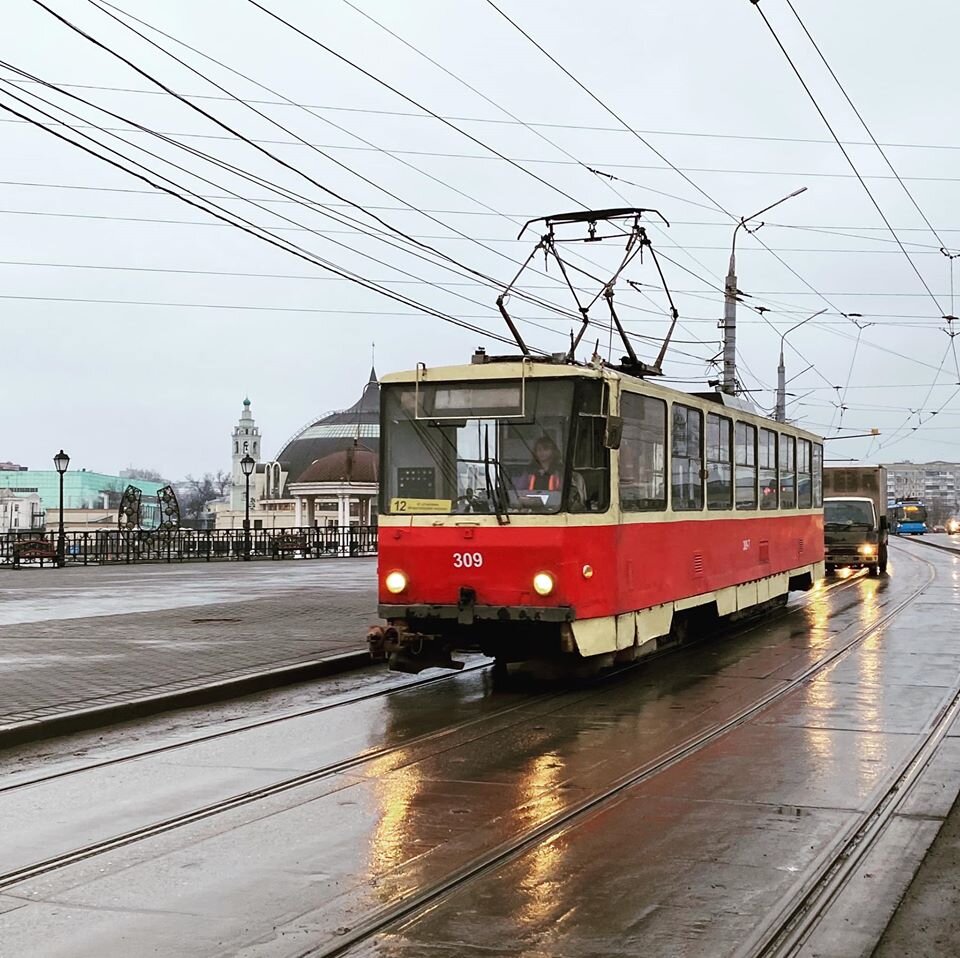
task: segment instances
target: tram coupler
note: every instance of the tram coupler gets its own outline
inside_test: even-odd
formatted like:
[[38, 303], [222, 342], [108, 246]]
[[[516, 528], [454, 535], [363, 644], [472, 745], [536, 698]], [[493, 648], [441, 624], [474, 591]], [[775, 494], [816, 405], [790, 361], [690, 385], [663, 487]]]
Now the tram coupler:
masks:
[[385, 661], [402, 648], [401, 635], [401, 629], [392, 624], [385, 627], [377, 625], [371, 626], [368, 631], [367, 640], [372, 661]]
[[416, 674], [428, 668], [441, 668], [451, 670], [461, 670], [464, 666], [464, 662], [452, 659], [450, 648], [444, 646], [438, 647], [432, 643], [428, 643], [421, 651], [415, 653], [406, 645], [390, 655], [389, 664], [390, 670], [412, 674]]

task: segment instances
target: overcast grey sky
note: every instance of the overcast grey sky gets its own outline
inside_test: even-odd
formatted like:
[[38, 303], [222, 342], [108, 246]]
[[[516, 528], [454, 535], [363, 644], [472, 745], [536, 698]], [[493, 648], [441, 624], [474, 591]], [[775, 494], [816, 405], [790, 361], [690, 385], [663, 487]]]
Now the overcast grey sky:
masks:
[[[717, 373], [704, 362], [720, 350], [717, 328], [733, 221], [570, 81], [485, 1], [266, 0], [270, 9], [519, 165], [510, 165], [244, 1], [118, 0], [117, 7], [249, 77], [245, 80], [141, 24], [140, 31], [199, 70], [199, 77], [117, 23], [89, 0], [43, 0], [59, 14], [313, 180], [292, 172], [195, 112], [28, 0], [6, 0], [1, 78], [0, 103], [37, 117], [11, 97], [41, 95], [130, 141], [83, 129], [117, 150], [316, 255], [449, 315], [504, 333], [492, 286], [415, 254], [383, 226], [318, 186], [331, 190], [470, 268], [507, 281], [532, 248], [531, 234], [516, 242], [519, 222], [578, 207], [658, 207], [673, 226], [650, 231], [682, 317], [667, 373], [701, 383]], [[173, 478], [229, 466], [229, 432], [248, 393], [270, 456], [302, 425], [357, 398], [369, 371], [372, 340], [378, 371], [465, 361], [482, 338], [385, 298], [226, 225], [4, 112], [0, 176], [0, 288], [4, 319], [0, 347], [0, 457], [44, 469], [62, 445], [78, 467], [112, 472], [130, 464], [154, 467]], [[734, 216], [747, 215], [804, 185], [808, 191], [778, 208], [758, 236], [738, 239], [739, 286], [770, 320], [741, 307], [738, 343], [746, 388], [774, 385], [780, 332], [821, 308], [829, 311], [790, 335], [787, 365], [794, 395], [790, 415], [819, 432], [883, 430], [883, 438], [832, 443], [828, 456], [960, 459], [958, 372], [942, 314], [953, 314], [949, 260], [858, 124], [783, 0], [761, 4], [841, 139], [908, 250], [937, 301], [930, 297], [846, 163], [750, 0], [552, 2], [503, 0], [501, 7], [666, 158]], [[960, 157], [952, 72], [960, 9], [941, 0], [858, 3], [794, 0], [794, 5], [941, 239], [960, 248]], [[254, 183], [11, 72], [13, 66], [262, 179]], [[617, 300], [631, 331], [658, 338], [667, 328], [662, 294], [642, 296], [621, 285]], [[560, 350], [571, 326], [560, 314], [513, 300], [525, 336], [536, 346]], [[569, 309], [554, 271], [524, 275], [525, 287]], [[488, 97], [489, 103], [362, 15], [368, 14]], [[279, 121], [312, 149], [216, 89], [205, 76]], [[593, 246], [576, 252], [609, 266], [620, 251]], [[631, 280], [657, 282], [650, 260], [626, 271]], [[853, 312], [871, 324], [861, 332], [839, 313]], [[751, 394], [767, 410], [775, 400], [770, 390]], [[621, 177], [611, 185], [581, 164]]]

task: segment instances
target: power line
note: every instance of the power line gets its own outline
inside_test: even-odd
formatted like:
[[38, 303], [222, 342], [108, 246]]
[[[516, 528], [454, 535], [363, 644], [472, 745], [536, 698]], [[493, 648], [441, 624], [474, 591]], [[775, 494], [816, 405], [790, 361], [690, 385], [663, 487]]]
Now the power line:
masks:
[[[110, 8], [210, 62], [256, 86], [276, 96], [282, 97], [289, 105], [296, 105], [292, 100], [250, 76], [207, 54], [149, 23], [126, 12], [105, 0], [103, 5]], [[486, 241], [482, 241], [465, 233], [434, 216], [359, 173], [347, 164], [342, 163], [320, 150], [316, 150], [323, 156], [385, 194], [403, 204], [405, 208], [422, 215], [459, 236], [513, 263], [513, 258], [486, 245]], [[483, 206], [492, 213], [501, 216], [499, 212], [484, 204], [475, 197], [460, 190], [447, 181], [442, 180], [388, 151], [367, 140], [350, 130], [325, 118], [319, 117], [326, 123], [356, 139], [373, 149], [388, 156], [407, 167], [479, 205]], [[238, 97], [165, 50], [145, 37], [138, 31], [124, 23], [123, 25], [191, 71], [209, 82], [219, 90], [227, 94], [230, 101], [243, 104], [281, 129], [295, 137], [297, 142], [310, 146], [312, 145], [251, 106], [250, 101]], [[89, 1], [102, 9], [94, 0]], [[365, 205], [363, 210], [367, 211], [371, 208]], [[113, 19], [119, 19], [109, 12]]]
[[[124, 221], [174, 225], [219, 225], [198, 220], [178, 220], [166, 218], [129, 216], [105, 214], [69, 213], [53, 210], [0, 209], [0, 215], [55, 216], [70, 218]], [[509, 237], [476, 237], [418, 233], [411, 232], [409, 237], [422, 240], [461, 242], [499, 243], [507, 245], [527, 244], [526, 240]], [[780, 251], [798, 253], [868, 255], [885, 254], [897, 255], [897, 251], [848, 248], [827, 248], [783, 247]], [[279, 230], [305, 231], [321, 235], [357, 235], [358, 229], [316, 229], [305, 226], [272, 228]], [[717, 251], [728, 251], [728, 247], [720, 245], [687, 245], [675, 247], [683, 252], [694, 251], [706, 252]], [[450, 256], [442, 257], [465, 269], [471, 269]], [[255, 206], [265, 201], [242, 197], [231, 197], [243, 199]], [[938, 250], [923, 251], [922, 255], [940, 255]], [[215, 197], [198, 194], [205, 199], [226, 199], [230, 196]], [[69, 129], [75, 129], [71, 124], [62, 124]], [[537, 288], [525, 285], [524, 289]], [[560, 288], [553, 286], [545, 288]]]
[[[414, 274], [407, 273], [407, 272], [391, 264], [384, 263], [383, 261], [378, 260], [374, 257], [370, 257], [369, 254], [365, 254], [361, 252], [356, 250], [352, 247], [346, 247], [349, 249], [362, 255], [372, 259], [377, 262], [390, 268], [395, 270], [395, 271], [399, 272], [403, 275], [411, 277], [413, 282], [425, 283], [434, 287], [435, 288], [443, 290], [448, 292], [450, 291], [445, 289], [447, 288], [441, 284], [426, 280], [419, 277], [415, 277]], [[252, 227], [254, 230], [258, 230], [268, 235], [272, 235], [262, 227], [257, 226], [256, 224], [250, 223], [250, 221], [242, 219], [235, 214], [229, 214], [235, 217], [240, 220], [240, 222], [244, 223], [248, 226]], [[521, 321], [529, 325], [552, 332], [555, 332], [548, 327], [545, 327], [524, 317], [521, 317]], [[452, 293], [455, 295], [462, 299], [463, 299], [476, 305], [485, 306], [488, 305], [480, 302], [469, 297], [461, 296], [463, 295], [456, 293]], [[42, 124], [36, 121], [31, 121], [42, 128], [47, 129], [48, 132], [54, 133], [54, 135], [59, 135], [55, 131], [50, 129], [44, 124]], [[490, 336], [495, 339], [512, 344], [512, 341], [508, 340], [504, 338], [491, 333]], [[293, 244], [287, 244], [288, 246], [292, 246], [293, 248], [302, 252], [306, 253], [307, 251], [303, 250], [302, 247], [298, 247]], [[632, 332], [629, 335], [633, 336], [639, 339], [643, 339], [648, 337], [640, 336], [642, 335]], [[208, 180], [203, 180], [206, 182], [215, 187], [220, 188], [219, 184], [214, 183]], [[231, 220], [225, 219], [223, 221], [232, 225], [238, 225]], [[471, 324], [467, 324], [466, 328], [471, 328], [480, 331], [478, 327], [475, 327]], [[156, 159], [163, 159], [154, 154], [150, 153], [150, 151], [145, 151]], [[65, 139], [69, 142], [74, 143], [74, 145], [79, 145], [74, 141], [70, 140], [69, 138], [61, 137]], [[205, 207], [200, 206], [197, 204], [191, 204], [194, 205], [198, 205], [198, 208], [205, 209], [208, 213], [210, 210]], [[91, 141], [96, 143], [103, 148], [110, 149], [109, 147], [105, 147], [97, 141]], [[38, 111], [42, 113], [41, 114], [50, 118], [50, 114], [44, 113], [43, 111]], [[88, 139], [91, 138], [85, 134], [78, 134]], [[684, 354], [682, 350], [678, 350], [679, 353], [683, 355], [690, 355], [688, 354]], [[295, 222], [291, 221], [286, 216], [281, 218], [286, 219], [290, 222]], [[444, 264], [435, 264], [445, 267], [443, 268], [448, 268]], [[482, 333], [486, 334], [489, 332], [483, 329]], [[183, 172], [188, 172], [181, 168], [177, 167], [179, 169]], [[170, 160], [163, 160], [163, 162], [170, 163]], [[439, 315], [435, 310], [432, 315]], [[464, 325], [463, 323], [457, 322], [456, 325]], [[551, 304], [547, 304], [549, 308], [553, 308]], [[137, 147], [138, 149], [143, 150], [143, 147]], [[313, 254], [306, 254], [311, 257], [313, 257]], [[532, 298], [528, 296], [527, 298], [536, 301]], [[693, 357], [699, 360], [700, 360], [700, 357]], [[195, 173], [190, 175], [198, 176]], [[141, 168], [146, 169], [142, 165], [141, 164]], [[115, 153], [117, 152], [112, 150], [110, 151]], [[259, 235], [259, 233], [255, 233], [254, 235]], [[309, 261], [315, 261], [313, 258]], [[36, 106], [32, 108], [37, 109]], [[143, 176], [139, 178], [144, 179]], [[312, 232], [318, 232], [313, 230], [312, 230]], [[130, 162], [136, 162], [135, 160]], [[167, 180], [171, 183], [172, 181]], [[76, 95], [70, 94], [72, 96]], [[19, 97], [15, 99], [20, 99]], [[17, 115], [22, 115], [21, 113]], [[126, 145], [131, 145], [130, 143]], [[147, 182], [151, 181], [145, 180]], [[273, 215], [278, 215], [277, 213]], [[321, 233], [317, 235], [322, 235]], [[281, 248], [286, 248], [285, 246]], [[221, 216], [220, 219], [223, 219]], [[118, 156], [121, 154], [117, 154]], [[124, 169], [126, 168], [120, 167]], [[236, 171], [239, 173], [240, 171]], [[492, 306], [491, 311], [492, 313]], [[193, 148], [187, 148], [192, 149]], [[220, 208], [216, 207], [218, 209]]]
[[885, 152], [876, 139], [872, 131], [855, 105], [804, 22], [798, 13], [791, 0], [786, 0], [786, 4], [791, 11], [820, 58], [823, 64], [837, 85], [846, 101], [857, 117], [873, 145], [877, 150], [924, 222], [940, 244], [941, 249], [945, 252], [946, 244], [939, 235], [898, 173]]
[[317, 256], [298, 249], [256, 228], [229, 219], [226, 211], [217, 211], [204, 206], [194, 200], [135, 171], [58, 131], [45, 126], [6, 104], [0, 102], [0, 110], [26, 119], [40, 129], [111, 165], [159, 190], [232, 225], [244, 232], [282, 250], [351, 280], [362, 287], [457, 326], [501, 342], [512, 344], [512, 340], [470, 323], [465, 322], [406, 296], [381, 287], [345, 269], [341, 269]]
[[[640, 133], [649, 136], [683, 137], [705, 139], [721, 139], [781, 143], [800, 143], [835, 146], [835, 141], [824, 138], [675, 130], [634, 128]], [[465, 122], [495, 125], [520, 125], [530, 128], [578, 130], [592, 132], [631, 133], [620, 126], [610, 126], [515, 119], [517, 120], [442, 114], [443, 118], [456, 122]], [[423, 114], [410, 111], [389, 110], [340, 105], [303, 103], [286, 99], [258, 99], [248, 98], [248, 102], [269, 106], [294, 106], [311, 111], [320, 110], [361, 114], [425, 119]], [[139, 88], [88, 84], [58, 83], [60, 87], [153, 96], [162, 95], [159, 91]], [[886, 142], [879, 145], [887, 148], [960, 151], [960, 144], [937, 144], [902, 142]], [[226, 101], [230, 98], [207, 94], [182, 94], [190, 99]], [[844, 140], [846, 146], [870, 146], [870, 141]], [[135, 20], [127, 11], [122, 11]]]
[[602, 100], [598, 97], [558, 61], [527, 32], [512, 19], [491, 0], [487, 0], [487, 3], [545, 56], [584, 92], [645, 146], [656, 155], [716, 208], [730, 217], [735, 218], [725, 208], [676, 166]]
[[[287, 170], [294, 173], [324, 192], [337, 198], [342, 202], [351, 203], [347, 198], [321, 183], [298, 167], [289, 163], [250, 139], [208, 111], [195, 105], [148, 72], [139, 67], [128, 58], [105, 44], [52, 9], [41, 0], [33, 0], [34, 4], [42, 8], [49, 14], [92, 44], [110, 54], [150, 82], [237, 139], [248, 144]], [[88, 0], [91, 4], [168, 56], [198, 75], [202, 75], [192, 67], [142, 34], [133, 27], [92, 1]], [[358, 204], [353, 207], [373, 219], [385, 228], [417, 245], [423, 245], [375, 214], [368, 211]], [[290, 135], [297, 136], [288, 129], [262, 112], [246, 104], [250, 109]], [[228, 96], [234, 96], [230, 91], [206, 76], [206, 81]], [[446, 256], [438, 251], [430, 248], [431, 253]], [[307, 143], [298, 137], [299, 142]], [[399, 201], [399, 197], [392, 196]]]
[[[275, 95], [280, 95], [274, 91], [255, 80], [245, 74], [239, 72], [228, 66], [220, 61], [210, 57], [193, 47], [189, 45], [184, 43], [171, 35], [166, 33], [163, 31], [149, 24], [144, 21], [132, 16], [133, 15], [125, 14], [127, 16], [131, 19], [141, 24], [149, 29], [153, 30], [158, 33], [170, 40], [181, 45], [190, 50], [198, 55], [203, 57], [208, 60], [215, 63], [225, 69], [226, 69], [235, 74], [242, 77], [249, 82], [256, 84], [262, 88], [267, 90]], [[474, 242], [478, 242], [465, 234], [460, 233], [452, 227], [451, 227], [446, 224], [441, 224], [446, 228], [458, 233], [462, 237], [466, 239], [470, 239]], [[521, 297], [527, 299], [534, 301], [540, 302], [534, 297], [530, 297], [529, 294], [524, 293], [520, 293]], [[213, 85], [219, 89], [223, 92], [227, 93], [233, 96], [232, 94], [220, 85], [214, 83]], [[198, 73], [193, 68], [186, 64], [183, 64], [183, 61], [179, 60], [179, 58], [173, 57], [178, 63], [185, 65], [195, 73]], [[119, 9], [108, 2], [108, 0], [104, 0], [105, 5], [119, 11]], [[562, 149], [545, 137], [542, 137], [549, 143], [559, 149]], [[346, 130], [341, 127], [337, 127], [350, 135], [355, 136], [351, 131]], [[94, 6], [98, 6], [98, 9], [103, 9], [93, 0], [89, 0]], [[383, 152], [395, 159], [396, 159], [389, 151], [381, 150]], [[385, 191], [392, 197], [396, 199], [401, 199], [388, 191]], [[134, 29], [133, 31], [139, 36], [143, 39], [143, 35], [138, 31]], [[445, 71], [448, 75], [456, 77], [457, 76], [449, 71]], [[617, 193], [618, 197], [625, 202], [627, 201], [623, 198], [621, 194]], [[431, 58], [426, 58], [431, 61], [430, 62], [434, 64], [438, 66], [440, 65], [435, 63], [437, 62], [429, 59]], [[290, 132], [286, 128], [281, 126], [280, 128], [286, 132]], [[362, 138], [356, 137], [363, 142], [368, 143], [370, 142], [362, 139]], [[495, 251], [491, 250], [492, 252], [496, 252], [498, 254], [502, 256], [506, 254], [499, 253], [499, 251]], [[418, 172], [422, 172], [416, 166], [411, 168], [418, 170]], [[597, 279], [591, 274], [587, 273], [592, 279]], [[133, 29], [128, 24], [124, 24], [129, 29]], [[157, 47], [164, 52], [168, 52], [161, 47]], [[403, 165], [412, 166], [404, 161], [400, 161], [405, 163]], [[461, 193], [461, 195], [467, 195], [458, 190], [455, 192]], [[545, 275], [541, 271], [537, 270], [540, 275]], [[158, 46], [152, 42], [148, 40], [153, 46]], [[467, 197], [472, 199], [477, 202], [474, 197]], [[567, 153], [566, 155], [572, 157], [572, 154]], [[261, 115], [259, 111], [254, 111]], [[426, 56], [425, 54], [421, 54], [422, 56]], [[431, 177], [433, 180], [437, 178]], [[430, 217], [432, 220], [436, 218]], [[563, 310], [559, 310], [560, 312], [564, 312]], [[172, 54], [167, 54], [172, 57]], [[615, 194], [618, 191], [614, 190]], [[489, 250], [489, 247], [483, 247], [486, 248]], [[398, 40], [402, 38], [397, 37]], [[475, 88], [469, 87], [473, 90]], [[484, 245], [479, 243], [478, 243], [478, 245]], [[115, 16], [114, 19], [118, 19]], [[465, 82], [464, 80], [459, 82]], [[305, 142], [302, 139], [301, 142]], [[487, 149], [491, 149], [488, 146]], [[501, 154], [495, 154], [499, 156]], [[575, 199], [574, 202], [578, 202]], [[589, 259], [588, 262], [592, 262]], [[492, 99], [490, 102], [493, 103]], [[401, 200], [401, 202], [406, 202], [404, 201]], [[397, 34], [392, 34], [395, 36]], [[202, 74], [197, 74], [202, 76]], [[241, 100], [240, 102], [245, 102]], [[328, 120], [324, 122], [329, 122]], [[297, 134], [292, 134], [295, 136]], [[474, 140], [476, 142], [480, 142], [475, 140]], [[585, 205], [581, 203], [580, 205]], [[417, 51], [418, 53], [421, 51]], [[393, 89], [392, 87], [389, 89]], [[629, 306], [628, 304], [628, 308], [630, 308]], [[109, 15], [113, 16], [112, 14]], [[482, 145], [486, 146], [485, 144]], [[612, 187], [609, 188], [613, 189]], [[696, 259], [695, 257], [692, 258]], [[469, 84], [466, 85], [469, 86]], [[496, 151], [493, 152], [496, 153]], [[479, 91], [474, 91], [477, 92]], [[325, 155], [327, 154], [322, 154]], [[439, 222], [441, 221], [436, 221]], [[508, 258], [510, 257], [505, 257]]]
[[[765, 227], [848, 237], [895, 245], [893, 238], [860, 235], [870, 231], [888, 231], [882, 226], [860, 225], [851, 226], [823, 224], [802, 225], [766, 221]], [[525, 222], [535, 216], [531, 211], [507, 213], [492, 209], [484, 210], [418, 208], [410, 206], [384, 206], [364, 204], [365, 209], [390, 212], [419, 213], [423, 212], [439, 214], [471, 216], [491, 216]], [[148, 196], [157, 196], [154, 191], [129, 188], [51, 182], [16, 180], [0, 180], [0, 186], [102, 192]], [[672, 226], [688, 226], [729, 229], [726, 220], [711, 221], [671, 219]], [[242, 196], [243, 200], [252, 200], [263, 203], [297, 203], [301, 201], [283, 198]], [[927, 232], [927, 227], [896, 226], [898, 232]], [[908, 245], [940, 252], [939, 248], [929, 244], [912, 242]], [[325, 208], [350, 207], [350, 203], [331, 203], [323, 204]], [[50, 87], [59, 90], [80, 85], [50, 83]], [[941, 233], [960, 232], [959, 227], [939, 227]], [[221, 195], [203, 196], [204, 199], [223, 199], [228, 197]], [[630, 183], [638, 188], [651, 189], [641, 184]], [[9, 81], [19, 86], [28, 85], [20, 81]], [[474, 202], [480, 202], [471, 196], [467, 196]], [[101, 131], [110, 129], [100, 126]], [[671, 198], [681, 199], [670, 194]]]
[[[163, 134], [159, 134], [135, 122], [89, 102], [73, 93], [64, 94], [110, 116], [132, 124], [142, 131], [155, 136], [172, 146], [177, 147], [231, 172], [236, 175], [286, 196], [295, 197], [311, 209], [340, 223], [354, 223], [360, 232], [397, 249], [401, 249], [392, 238], [368, 232], [369, 228], [375, 229], [345, 214], [339, 215], [334, 215], [321, 204], [316, 203], [289, 190], [248, 172], [186, 145], [178, 143]], [[374, 262], [387, 267], [407, 276], [413, 275], [368, 253], [358, 250], [354, 247], [331, 238], [328, 233], [315, 229], [274, 211], [267, 210], [252, 199], [247, 199], [246, 202], [288, 223], [293, 224], [292, 229], [305, 230], [336, 244]], [[441, 259], [447, 261], [437, 263], [424, 258], [417, 250], [402, 250], [418, 258], [424, 259], [430, 264], [452, 272], [456, 275], [461, 276], [465, 273], [475, 276], [489, 284], [494, 289], [502, 288], [502, 281], [488, 276], [462, 264], [445, 254], [439, 254]], [[232, 197], [242, 199], [238, 194], [194, 172], [189, 171], [167, 159], [161, 157], [137, 144], [133, 144], [117, 134], [111, 132], [110, 135], [118, 139], [126, 145], [131, 146], [162, 162], [169, 164], [179, 171], [195, 177], [216, 188], [223, 190]], [[522, 298], [539, 306], [555, 310], [563, 314], [563, 308], [549, 302], [529, 293], [521, 291], [518, 295]], [[0, 65], [22, 73], [18, 68], [0, 61]], [[78, 115], [61, 107], [57, 108], [75, 118], [79, 119]], [[432, 249], [421, 243], [417, 246], [423, 249]], [[468, 297], [461, 297], [472, 303], [477, 303]], [[570, 318], [577, 319], [573, 314], [567, 313]], [[66, 123], [67, 129], [74, 129], [70, 125]], [[192, 195], [199, 198], [198, 194], [192, 191]], [[51, 87], [46, 81], [39, 81]], [[38, 94], [30, 94], [37, 98]], [[77, 214], [61, 214], [67, 216]], [[50, 113], [43, 115], [51, 117]], [[45, 103], [50, 103], [40, 98]], [[255, 225], [246, 221], [250, 225]]]
[[[250, 4], [352, 68], [391, 92], [415, 106], [481, 147], [488, 152], [505, 161], [584, 209], [590, 209], [587, 205], [573, 197], [565, 191], [543, 179], [528, 169], [444, 118], [428, 107], [364, 68], [352, 60], [323, 43], [313, 36], [264, 6], [256, 0], [247, 0]], [[591, 273], [584, 274], [596, 279]], [[583, 274], [582, 269], [577, 270]]]
[[[290, 223], [297, 224], [295, 225], [299, 228], [305, 229], [333, 243], [372, 261], [395, 271], [399, 273], [410, 277], [416, 280], [422, 280], [422, 277], [418, 277], [392, 264], [388, 263], [360, 250], [332, 238], [318, 231], [305, 226], [290, 218], [278, 213], [273, 213], [271, 214]], [[181, 172], [187, 173], [200, 179], [212, 186], [220, 188], [219, 185], [209, 180], [199, 176], [197, 173], [191, 173], [183, 168], [171, 163], [169, 160], [165, 160], [157, 155], [139, 146], [135, 147], [139, 149], [155, 159], [157, 159], [172, 165]], [[453, 293], [451, 294], [474, 304], [483, 305], [476, 300], [458, 293]], [[248, 225], [266, 231], [266, 229], [250, 222], [251, 221], [240, 218], [237, 214], [230, 214], [232, 215]], [[119, 156], [123, 156], [120, 154], [108, 147], [95, 140], [91, 140], [101, 147], [109, 150]], [[440, 263], [432, 264], [444, 269], [452, 269], [446, 263]], [[392, 241], [379, 237], [375, 237], [382, 241], [394, 246], [396, 245]], [[129, 162], [133, 162], [144, 170], [148, 169], [135, 161], [126, 158]], [[440, 289], [444, 288], [427, 280], [423, 280], [423, 281]], [[50, 115], [34, 106], [33, 108], [44, 115], [49, 117]], [[61, 107], [58, 108], [69, 115], [76, 116], [76, 114], [73, 114]], [[461, 276], [465, 274], [457, 270], [452, 270], [456, 275]], [[116, 137], [127, 145], [131, 145], [121, 137]], [[88, 139], [92, 139], [86, 134], [81, 134], [80, 135]], [[242, 171], [236, 170], [239, 175], [245, 175]], [[20, 100], [20, 98], [14, 95], [15, 99]], [[495, 285], [496, 285], [496, 281], [490, 281]], [[196, 195], [191, 192], [191, 195], [197, 196]], [[36, 97], [38, 95], [34, 94], [32, 95]], [[75, 96], [74, 94], [70, 94], [70, 96]], [[297, 247], [298, 249], [302, 249], [302, 247]], [[168, 183], [173, 181], [167, 180]], [[254, 202], [252, 205], [257, 206]], [[292, 243], [288, 245], [296, 245]], [[27, 101], [20, 101], [25, 103]], [[43, 102], [48, 102], [44, 100]]]
[[943, 309], [889, 221], [843, 144], [840, 140], [799, 70], [760, 5], [759, 0], [750, 0], [755, 8], [781, 51], [848, 164], [853, 171], [874, 207], [896, 241], [908, 262], [942, 316]]
[[[579, 206], [584, 206], [580, 202], [558, 187], [529, 170], [521, 164], [511, 159], [409, 96], [333, 49], [273, 11], [264, 6], [256, 0], [247, 0], [250, 4], [310, 42], [398, 96], [481, 147], [530, 177]], [[42, 0], [33, 0], [36, 4]]]

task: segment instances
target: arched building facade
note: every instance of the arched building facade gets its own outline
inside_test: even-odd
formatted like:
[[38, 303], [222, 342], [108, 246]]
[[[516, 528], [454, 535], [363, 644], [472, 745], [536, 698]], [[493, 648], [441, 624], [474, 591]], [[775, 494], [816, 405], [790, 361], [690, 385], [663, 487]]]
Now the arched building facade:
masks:
[[[373, 368], [359, 398], [348, 408], [330, 413], [308, 424], [291, 437], [271, 461], [258, 461], [251, 479], [250, 502], [251, 528], [283, 528], [342, 525], [372, 525], [376, 523], [379, 476], [379, 382]], [[235, 477], [229, 504], [223, 503], [216, 511], [216, 528], [242, 528], [244, 516], [243, 503], [245, 484], [241, 473]], [[231, 452], [237, 472], [239, 460], [235, 451], [245, 439], [262, 449], [262, 440], [247, 399], [231, 440]]]

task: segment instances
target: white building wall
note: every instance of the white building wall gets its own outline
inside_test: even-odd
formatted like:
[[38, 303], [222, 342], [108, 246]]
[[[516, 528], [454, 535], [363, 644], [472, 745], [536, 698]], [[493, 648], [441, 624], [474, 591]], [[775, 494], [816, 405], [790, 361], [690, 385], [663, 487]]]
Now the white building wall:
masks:
[[42, 529], [43, 517], [40, 496], [34, 493], [17, 495], [7, 490], [0, 490], [0, 533], [29, 531]]

